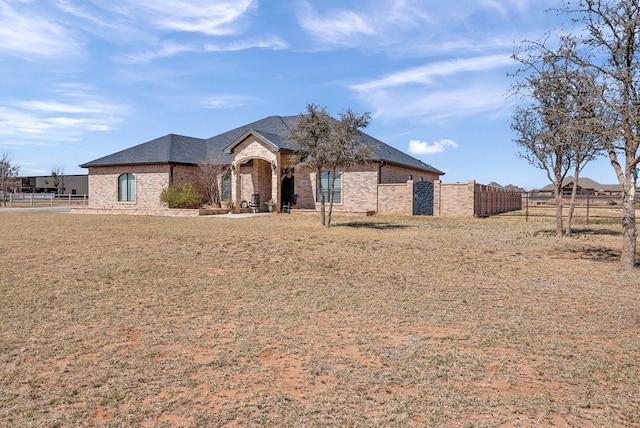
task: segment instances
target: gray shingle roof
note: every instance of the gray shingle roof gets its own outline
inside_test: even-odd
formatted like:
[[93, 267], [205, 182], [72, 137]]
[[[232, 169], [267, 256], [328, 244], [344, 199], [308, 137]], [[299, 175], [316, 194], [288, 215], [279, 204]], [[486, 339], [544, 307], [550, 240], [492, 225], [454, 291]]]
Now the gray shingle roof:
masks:
[[[180, 164], [195, 165], [210, 155], [225, 163], [231, 163], [230, 147], [245, 133], [253, 131], [280, 149], [291, 150], [296, 148], [287, 139], [290, 129], [295, 123], [299, 116], [270, 116], [207, 139], [202, 139], [171, 134], [129, 148], [80, 165], [83, 169], [98, 166], [135, 165], [144, 164]], [[390, 146], [363, 132], [362, 137], [364, 142], [371, 146], [372, 150], [377, 158], [372, 160], [385, 162], [404, 166], [439, 174], [445, 173], [405, 153]]]

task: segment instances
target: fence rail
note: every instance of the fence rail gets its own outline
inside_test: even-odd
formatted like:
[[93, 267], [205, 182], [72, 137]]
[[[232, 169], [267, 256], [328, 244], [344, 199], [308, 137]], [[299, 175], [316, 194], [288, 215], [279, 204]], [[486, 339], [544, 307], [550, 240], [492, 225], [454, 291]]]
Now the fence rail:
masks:
[[[622, 217], [622, 196], [618, 195], [577, 195], [573, 217], [576, 222], [584, 222], [588, 224], [590, 221], [598, 219], [613, 219], [620, 220]], [[537, 193], [527, 192], [522, 194], [522, 210], [511, 212], [503, 215], [522, 216], [527, 220], [531, 217], [555, 217], [556, 213], [556, 201], [554, 196], [547, 193]], [[563, 210], [563, 216], [567, 216], [571, 200], [570, 195], [567, 195], [562, 198]]]
[[74, 195], [70, 194], [66, 195], [61, 195], [54, 193], [8, 193], [8, 205], [11, 207], [26, 207], [41, 206], [45, 205], [49, 206], [72, 205], [79, 205], [86, 206], [88, 203], [88, 195]]

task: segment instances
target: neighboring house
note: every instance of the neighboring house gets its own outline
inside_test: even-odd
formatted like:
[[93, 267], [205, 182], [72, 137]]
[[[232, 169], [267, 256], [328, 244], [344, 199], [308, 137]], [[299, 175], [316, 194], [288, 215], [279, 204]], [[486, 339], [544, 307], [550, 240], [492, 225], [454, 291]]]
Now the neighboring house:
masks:
[[[618, 184], [601, 184], [589, 178], [579, 178], [577, 184], [577, 195], [581, 196], [592, 195], [621, 196], [622, 192], [621, 186]], [[572, 175], [563, 179], [562, 188], [563, 196], [571, 196], [573, 185], [575, 179]], [[552, 184], [549, 184], [537, 191], [538, 193], [545, 194], [549, 196], [553, 196], [554, 189]]]
[[55, 178], [51, 176], [36, 176], [20, 177], [20, 183], [21, 185], [19, 191], [33, 193], [57, 193], [67, 195], [88, 195], [88, 178], [86, 174], [78, 174], [76, 175], [65, 175]]
[[[294, 204], [296, 209], [319, 210], [318, 180], [322, 180], [326, 192], [328, 173], [319, 176], [310, 170], [297, 168], [294, 163], [294, 147], [287, 139], [291, 128], [299, 116], [271, 116], [207, 139], [201, 139], [171, 134], [80, 165], [89, 170], [90, 209], [129, 210], [148, 212], [162, 208], [160, 193], [171, 183], [196, 182], [197, 165], [207, 158], [216, 158], [221, 164], [230, 165], [230, 172], [221, 179], [223, 199], [231, 199], [235, 206], [246, 205], [259, 198], [261, 210], [266, 210], [266, 202], [273, 197], [278, 211], [285, 204]], [[414, 182], [435, 182], [443, 172], [364, 133], [360, 136], [363, 142], [370, 146], [374, 155], [369, 162], [340, 170], [336, 182], [334, 212], [393, 212], [415, 214]], [[431, 205], [433, 205], [433, 186], [431, 186]]]

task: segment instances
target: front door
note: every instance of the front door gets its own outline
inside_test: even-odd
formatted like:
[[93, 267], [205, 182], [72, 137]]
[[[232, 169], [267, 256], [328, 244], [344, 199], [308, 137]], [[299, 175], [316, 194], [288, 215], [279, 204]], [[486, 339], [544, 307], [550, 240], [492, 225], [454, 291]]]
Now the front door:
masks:
[[294, 176], [293, 175], [289, 176], [285, 176], [282, 180], [281, 189], [281, 205], [288, 204], [293, 205], [295, 201], [294, 200]]

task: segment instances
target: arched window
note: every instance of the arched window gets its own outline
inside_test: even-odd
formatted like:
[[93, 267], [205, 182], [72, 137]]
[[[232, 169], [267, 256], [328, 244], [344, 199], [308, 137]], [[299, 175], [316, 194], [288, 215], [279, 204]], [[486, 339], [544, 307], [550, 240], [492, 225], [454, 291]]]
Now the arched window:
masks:
[[135, 202], [136, 198], [135, 185], [135, 176], [130, 173], [126, 173], [118, 176], [118, 201], [131, 202]]

